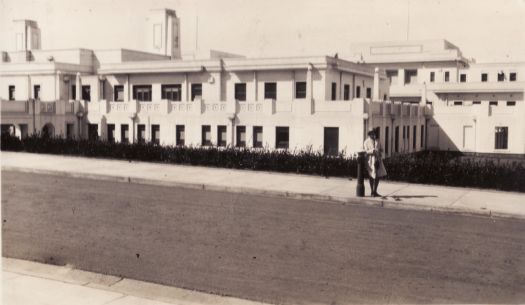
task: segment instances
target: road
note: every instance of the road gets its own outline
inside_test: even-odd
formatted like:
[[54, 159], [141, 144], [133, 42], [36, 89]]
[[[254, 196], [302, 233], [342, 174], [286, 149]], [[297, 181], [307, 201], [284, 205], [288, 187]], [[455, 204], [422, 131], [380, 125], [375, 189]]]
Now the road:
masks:
[[283, 304], [413, 303], [525, 303], [525, 221], [520, 220], [457, 215], [300, 200], [103, 181], [36, 174], [2, 171], [2, 243], [4, 256], [62, 265], [69, 264], [81, 269], [248, 299]]

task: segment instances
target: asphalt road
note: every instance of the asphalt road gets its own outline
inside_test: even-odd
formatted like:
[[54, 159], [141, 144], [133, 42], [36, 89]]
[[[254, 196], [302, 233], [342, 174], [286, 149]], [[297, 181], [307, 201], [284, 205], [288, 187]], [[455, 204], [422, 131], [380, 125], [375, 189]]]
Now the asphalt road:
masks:
[[4, 256], [57, 264], [72, 264], [76, 268], [265, 302], [291, 304], [402, 303], [525, 303], [525, 221], [506, 219], [455, 215], [286, 199], [218, 192], [152, 186], [2, 171], [2, 243]]

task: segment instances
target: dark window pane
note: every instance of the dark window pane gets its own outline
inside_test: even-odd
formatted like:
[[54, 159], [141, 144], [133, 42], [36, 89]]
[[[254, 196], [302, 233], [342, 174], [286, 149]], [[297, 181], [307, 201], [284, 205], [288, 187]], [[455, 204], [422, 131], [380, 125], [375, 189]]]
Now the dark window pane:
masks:
[[295, 98], [297, 99], [301, 99], [306, 98], [306, 82], [296, 82], [295, 93]]
[[217, 139], [218, 137], [217, 144], [219, 146], [226, 146], [227, 142], [226, 140], [227, 138], [227, 126], [218, 126], [217, 129]]
[[124, 86], [122, 85], [115, 85], [114, 88], [114, 101], [123, 101], [124, 99]]
[[184, 146], [185, 144], [185, 126], [183, 125], [177, 125], [176, 128], [176, 145], [179, 146]]
[[82, 89], [82, 100], [87, 101], [91, 101], [90, 86], [91, 85], [84, 85], [86, 86], [82, 86], [81, 91]]
[[246, 145], [246, 127], [244, 126], [237, 126], [236, 133], [236, 141], [237, 139], [236, 146], [239, 147], [245, 147]]
[[246, 101], [246, 83], [236, 83], [235, 86], [235, 99], [239, 101]]
[[202, 98], [202, 84], [198, 83], [194, 84], [191, 84], [191, 99], [192, 101], [195, 100], [196, 97], [198, 97]]
[[181, 84], [167, 84], [161, 86], [161, 98], [164, 99], [171, 101], [181, 101]]
[[276, 127], [276, 148], [281, 148], [288, 149], [289, 147], [289, 127]]
[[253, 129], [253, 147], [257, 148], [261, 148], [263, 145], [263, 127], [259, 126], [254, 126]]
[[151, 101], [152, 95], [152, 86], [150, 85], [134, 85], [133, 88], [133, 98], [134, 100], [143, 101]]
[[276, 100], [277, 96], [277, 88], [276, 83], [270, 83], [266, 82], [264, 88], [264, 98], [267, 99], [272, 99]]
[[209, 125], [203, 125], [202, 128], [202, 135], [201, 144], [204, 146], [208, 146], [212, 145], [211, 140], [211, 126]]

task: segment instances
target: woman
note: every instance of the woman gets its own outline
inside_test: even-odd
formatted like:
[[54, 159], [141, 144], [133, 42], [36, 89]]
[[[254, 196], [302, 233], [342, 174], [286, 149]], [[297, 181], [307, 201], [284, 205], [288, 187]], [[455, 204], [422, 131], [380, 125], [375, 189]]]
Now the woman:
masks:
[[387, 176], [387, 173], [382, 160], [382, 150], [378, 136], [377, 130], [373, 129], [369, 129], [368, 136], [364, 143], [364, 149], [367, 155], [367, 167], [369, 178], [370, 185], [371, 189], [371, 196], [376, 197], [381, 196], [377, 192], [378, 185], [381, 177]]

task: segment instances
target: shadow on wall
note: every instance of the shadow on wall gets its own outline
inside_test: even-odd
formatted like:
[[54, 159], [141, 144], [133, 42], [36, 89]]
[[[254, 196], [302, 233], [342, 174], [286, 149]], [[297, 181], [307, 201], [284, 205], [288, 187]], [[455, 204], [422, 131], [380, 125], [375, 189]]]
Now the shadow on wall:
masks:
[[[454, 151], [460, 151], [460, 149], [448, 135], [438, 122], [433, 121], [429, 121], [427, 125], [426, 136], [426, 149], [429, 150]], [[468, 128], [469, 127], [465, 126], [463, 133], [464, 138], [464, 147], [468, 150], [475, 151], [475, 131], [472, 125]]]

